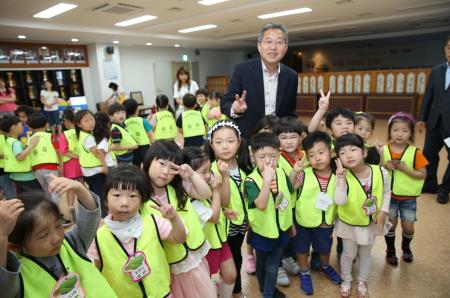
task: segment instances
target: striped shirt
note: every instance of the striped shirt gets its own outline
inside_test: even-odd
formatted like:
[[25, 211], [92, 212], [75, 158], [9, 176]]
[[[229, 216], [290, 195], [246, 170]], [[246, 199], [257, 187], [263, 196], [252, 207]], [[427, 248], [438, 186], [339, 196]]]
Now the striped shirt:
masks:
[[[315, 172], [315, 177], [316, 175], [318, 181], [320, 185], [321, 190], [322, 192], [326, 192], [327, 187], [329, 179], [330, 179], [331, 175], [328, 177], [321, 176], [316, 173]], [[300, 177], [296, 177], [299, 179], [301, 185], [303, 185], [304, 179], [305, 174], [303, 170], [300, 175]]]
[[280, 71], [280, 64], [278, 64], [278, 68], [277, 73], [271, 76], [270, 75], [268, 70], [263, 61], [262, 63], [264, 90], [265, 111], [265, 115], [275, 115], [276, 109], [276, 101], [278, 82], [278, 78]]

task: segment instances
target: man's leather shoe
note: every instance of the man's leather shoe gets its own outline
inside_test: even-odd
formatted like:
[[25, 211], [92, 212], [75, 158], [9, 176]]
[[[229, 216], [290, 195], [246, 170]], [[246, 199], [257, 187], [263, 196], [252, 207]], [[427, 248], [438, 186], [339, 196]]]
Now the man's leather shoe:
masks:
[[449, 202], [449, 194], [447, 193], [442, 192], [438, 192], [437, 198], [437, 202], [441, 204], [445, 204]]

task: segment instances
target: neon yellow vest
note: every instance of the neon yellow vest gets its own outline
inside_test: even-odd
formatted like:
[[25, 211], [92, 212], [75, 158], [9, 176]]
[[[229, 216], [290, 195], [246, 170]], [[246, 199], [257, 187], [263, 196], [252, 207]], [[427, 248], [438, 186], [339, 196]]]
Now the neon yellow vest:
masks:
[[[72, 248], [68, 241], [64, 239], [59, 255], [63, 270], [69, 269], [70, 272], [77, 273], [80, 279], [80, 283], [85, 292], [85, 297], [117, 297], [113, 290], [108, 283], [94, 265], [88, 258], [82, 256]], [[23, 283], [23, 297], [27, 298], [44, 297], [49, 297], [52, 290], [56, 284], [59, 278], [50, 273], [30, 257], [18, 254], [18, 258], [21, 264], [20, 273], [21, 280]]]
[[[181, 244], [168, 242], [169, 241], [163, 241], [163, 246], [166, 256], [167, 262], [171, 265], [183, 261], [187, 256], [188, 250], [197, 250], [205, 243], [206, 239], [203, 229], [196, 213], [189, 199], [186, 202], [184, 209], [180, 210], [178, 206], [175, 190], [171, 185], [167, 185], [166, 191], [170, 204], [174, 207], [186, 226], [188, 231], [187, 239], [185, 243]], [[142, 216], [147, 216], [153, 214], [157, 214], [161, 216], [160, 212], [150, 206], [159, 204], [151, 198], [147, 203], [144, 204], [141, 210]]]
[[215, 119], [217, 118], [209, 119], [208, 118], [208, 114], [210, 110], [210, 108], [208, 104], [206, 102], [205, 104], [202, 108], [201, 113], [203, 117], [207, 124], [208, 128], [210, 128], [217, 122], [221, 120], [223, 120], [227, 119], [226, 115], [222, 114], [219, 120]]
[[[226, 219], [221, 209], [219, 218], [217, 223], [207, 222], [206, 223], [203, 228], [206, 238], [210, 244], [212, 249], [218, 249], [222, 248], [222, 243], [227, 242], [227, 228]], [[208, 208], [211, 208], [211, 203], [209, 199], [205, 200], [197, 200], [201, 203]]]
[[83, 131], [80, 131], [79, 139], [78, 144], [78, 149], [80, 166], [84, 168], [92, 168], [101, 166], [101, 163], [93, 153], [84, 148], [84, 143], [86, 139], [86, 138], [91, 135]]
[[198, 136], [202, 136], [205, 135], [205, 127], [202, 116], [200, 112], [195, 110], [187, 110], [182, 113], [182, 124], [183, 134], [185, 138], [190, 137]]
[[[247, 217], [247, 213], [246, 204], [244, 198], [242, 194], [241, 188], [234, 179], [230, 176], [229, 182], [230, 186], [230, 199], [227, 208], [237, 212], [237, 216], [235, 220], [230, 221], [235, 225], [243, 225]], [[211, 165], [211, 170], [216, 173], [219, 173], [216, 160]], [[241, 177], [241, 181], [245, 181], [246, 175], [240, 168], [239, 171]]]
[[[391, 186], [391, 193], [397, 196], [412, 197], [417, 197], [421, 195], [424, 182], [424, 179], [417, 179], [409, 176], [401, 171], [395, 170], [389, 171], [389, 175]], [[418, 149], [413, 146], [408, 146], [404, 151], [402, 155], [400, 160], [404, 162], [409, 170], [413, 171], [414, 169], [415, 157]], [[383, 158], [384, 162], [392, 159], [389, 147], [388, 145], [385, 145], [383, 149]]]
[[[122, 137], [120, 143], [121, 146], [126, 146], [137, 145], [137, 144], [136, 140], [132, 137], [128, 131], [119, 125], [112, 123], [111, 127], [111, 131], [115, 128], [117, 128], [120, 132]], [[133, 150], [114, 150], [114, 153], [119, 156], [127, 153]]]
[[[265, 209], [261, 210], [256, 207], [252, 208], [248, 208], [248, 214], [249, 224], [253, 232], [267, 238], [275, 239], [279, 237], [279, 230], [286, 231], [293, 225], [293, 201], [289, 189], [286, 175], [282, 169], [278, 168], [276, 170], [276, 177], [279, 193], [283, 193], [288, 202], [288, 204], [283, 212], [275, 208], [275, 199], [270, 191], [267, 205]], [[252, 173], [248, 175], [247, 179], [250, 178], [255, 182], [259, 189], [261, 189], [263, 185], [263, 179], [256, 168]]]
[[144, 119], [140, 117], [136, 116], [134, 116], [125, 120], [125, 124], [128, 132], [136, 141], [139, 146], [149, 145], [150, 141], [144, 127]]
[[[320, 185], [319, 181], [311, 167], [304, 169], [304, 178], [303, 187], [299, 191], [299, 195], [295, 207], [295, 218], [297, 223], [302, 227], [311, 228], [319, 227], [323, 222], [331, 226], [334, 222], [336, 217], [336, 205], [334, 204], [329, 206], [326, 212], [315, 207], [317, 198], [321, 191]], [[330, 178], [327, 185], [326, 193], [330, 199], [334, 200], [335, 179], [335, 175], [331, 174]]]
[[376, 204], [377, 212], [376, 212], [370, 216], [366, 215], [363, 206], [367, 199], [367, 195], [363, 187], [356, 176], [351, 171], [347, 171], [346, 180], [348, 187], [348, 191], [347, 193], [348, 199], [346, 204], [337, 206], [338, 214], [339, 219], [347, 224], [354, 226], [368, 226], [371, 222], [375, 220], [381, 208], [383, 199], [383, 192], [384, 188], [381, 167], [377, 165], [369, 165], [372, 173], [371, 190], [370, 195], [377, 197]]
[[177, 129], [175, 120], [173, 114], [169, 111], [160, 111], [155, 114], [156, 120], [157, 120], [156, 127], [153, 138], [156, 140], [165, 139], [174, 139], [177, 135]]
[[27, 155], [23, 160], [19, 161], [14, 154], [12, 149], [13, 145], [14, 142], [18, 141], [23, 148], [23, 146], [22, 142], [21, 144], [17, 139], [10, 137], [6, 138], [6, 143], [4, 153], [5, 168], [4, 169], [5, 172], [14, 173], [23, 173], [32, 171], [31, 161], [30, 158], [30, 154]]
[[[4, 155], [5, 148], [6, 144], [6, 140], [4, 135], [2, 134], [0, 134], [0, 154], [3, 155]], [[0, 168], [4, 168], [5, 164], [4, 166], [4, 157], [0, 159]]]
[[[68, 151], [72, 153], [78, 154], [78, 140], [75, 129], [70, 129], [63, 132], [66, 139], [68, 143]], [[71, 157], [64, 155], [62, 156], [62, 160], [64, 163], [72, 159]]]
[[54, 148], [52, 142], [52, 137], [51, 133], [43, 132], [36, 132], [28, 139], [28, 143], [37, 136], [41, 137], [38, 144], [34, 147], [30, 153], [31, 162], [32, 166], [43, 164], [59, 164], [58, 154]]
[[151, 271], [151, 273], [139, 282], [133, 282], [129, 276], [121, 271], [128, 259], [128, 255], [118, 240], [110, 231], [105, 224], [97, 231], [96, 240], [99, 256], [101, 256], [102, 265], [101, 272], [105, 278], [119, 297], [152, 297], [157, 298], [167, 296], [170, 292], [170, 272], [168, 263], [165, 260], [165, 255], [157, 228], [155, 220], [153, 216], [146, 216], [143, 220], [143, 231], [141, 236], [135, 243], [135, 250], [144, 252], [146, 259]]

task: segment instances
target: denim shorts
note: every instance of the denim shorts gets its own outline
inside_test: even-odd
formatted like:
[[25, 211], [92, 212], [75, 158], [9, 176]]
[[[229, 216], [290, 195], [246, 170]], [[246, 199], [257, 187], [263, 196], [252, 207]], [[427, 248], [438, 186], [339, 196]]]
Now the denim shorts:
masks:
[[330, 253], [333, 240], [332, 239], [333, 227], [326, 227], [308, 228], [302, 227], [296, 224], [296, 229], [297, 233], [292, 242], [292, 248], [295, 253], [304, 254], [309, 252], [311, 244], [314, 243], [314, 250], [320, 255], [329, 255]]
[[46, 117], [49, 125], [60, 125], [61, 122], [60, 117], [60, 112], [58, 111], [44, 111], [44, 114]]
[[416, 199], [406, 200], [399, 200], [391, 199], [390, 203], [389, 212], [389, 216], [390, 220], [397, 219], [400, 214], [400, 219], [403, 221], [411, 222], [415, 222], [417, 220], [416, 217], [417, 204]]

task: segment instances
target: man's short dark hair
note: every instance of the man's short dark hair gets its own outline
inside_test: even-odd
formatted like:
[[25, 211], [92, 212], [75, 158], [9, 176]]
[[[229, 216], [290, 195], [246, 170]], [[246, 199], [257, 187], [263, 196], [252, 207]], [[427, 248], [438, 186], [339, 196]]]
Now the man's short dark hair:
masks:
[[287, 45], [288, 43], [288, 31], [286, 27], [282, 24], [278, 23], [268, 23], [262, 27], [258, 35], [258, 41], [259, 43], [263, 41], [264, 35], [267, 30], [273, 29], [277, 29], [283, 32], [284, 36], [284, 40]]
[[304, 149], [306, 153], [313, 148], [314, 144], [321, 142], [323, 142], [330, 150], [331, 148], [331, 142], [332, 142], [331, 138], [327, 133], [320, 131], [316, 131], [305, 137], [305, 138], [302, 142], [303, 149]]
[[28, 117], [28, 121], [27, 122], [28, 126], [32, 129], [37, 129], [44, 128], [47, 124], [47, 118], [41, 113], [35, 112]]
[[343, 107], [336, 107], [328, 112], [326, 118], [326, 127], [330, 129], [331, 128], [331, 124], [334, 120], [336, 118], [339, 116], [341, 116], [352, 121], [354, 124], [355, 122], [355, 118], [353, 113], [350, 109]]
[[112, 116], [113, 115], [117, 112], [122, 111], [126, 111], [125, 107], [122, 104], [118, 103], [113, 103], [108, 109], [108, 115]]
[[270, 147], [275, 149], [278, 150], [280, 149], [280, 142], [278, 138], [274, 133], [268, 132], [262, 132], [253, 136], [250, 143], [252, 152], [255, 152], [266, 147]]
[[0, 130], [4, 132], [5, 133], [9, 133], [13, 125], [20, 123], [20, 119], [17, 116], [13, 115], [4, 115], [0, 120]]
[[183, 96], [183, 105], [187, 108], [191, 109], [194, 108], [197, 103], [196, 96], [192, 94], [188, 93]]
[[196, 96], [200, 94], [202, 94], [206, 97], [208, 97], [209, 94], [207, 90], [203, 88], [201, 88], [197, 90], [195, 94]]

